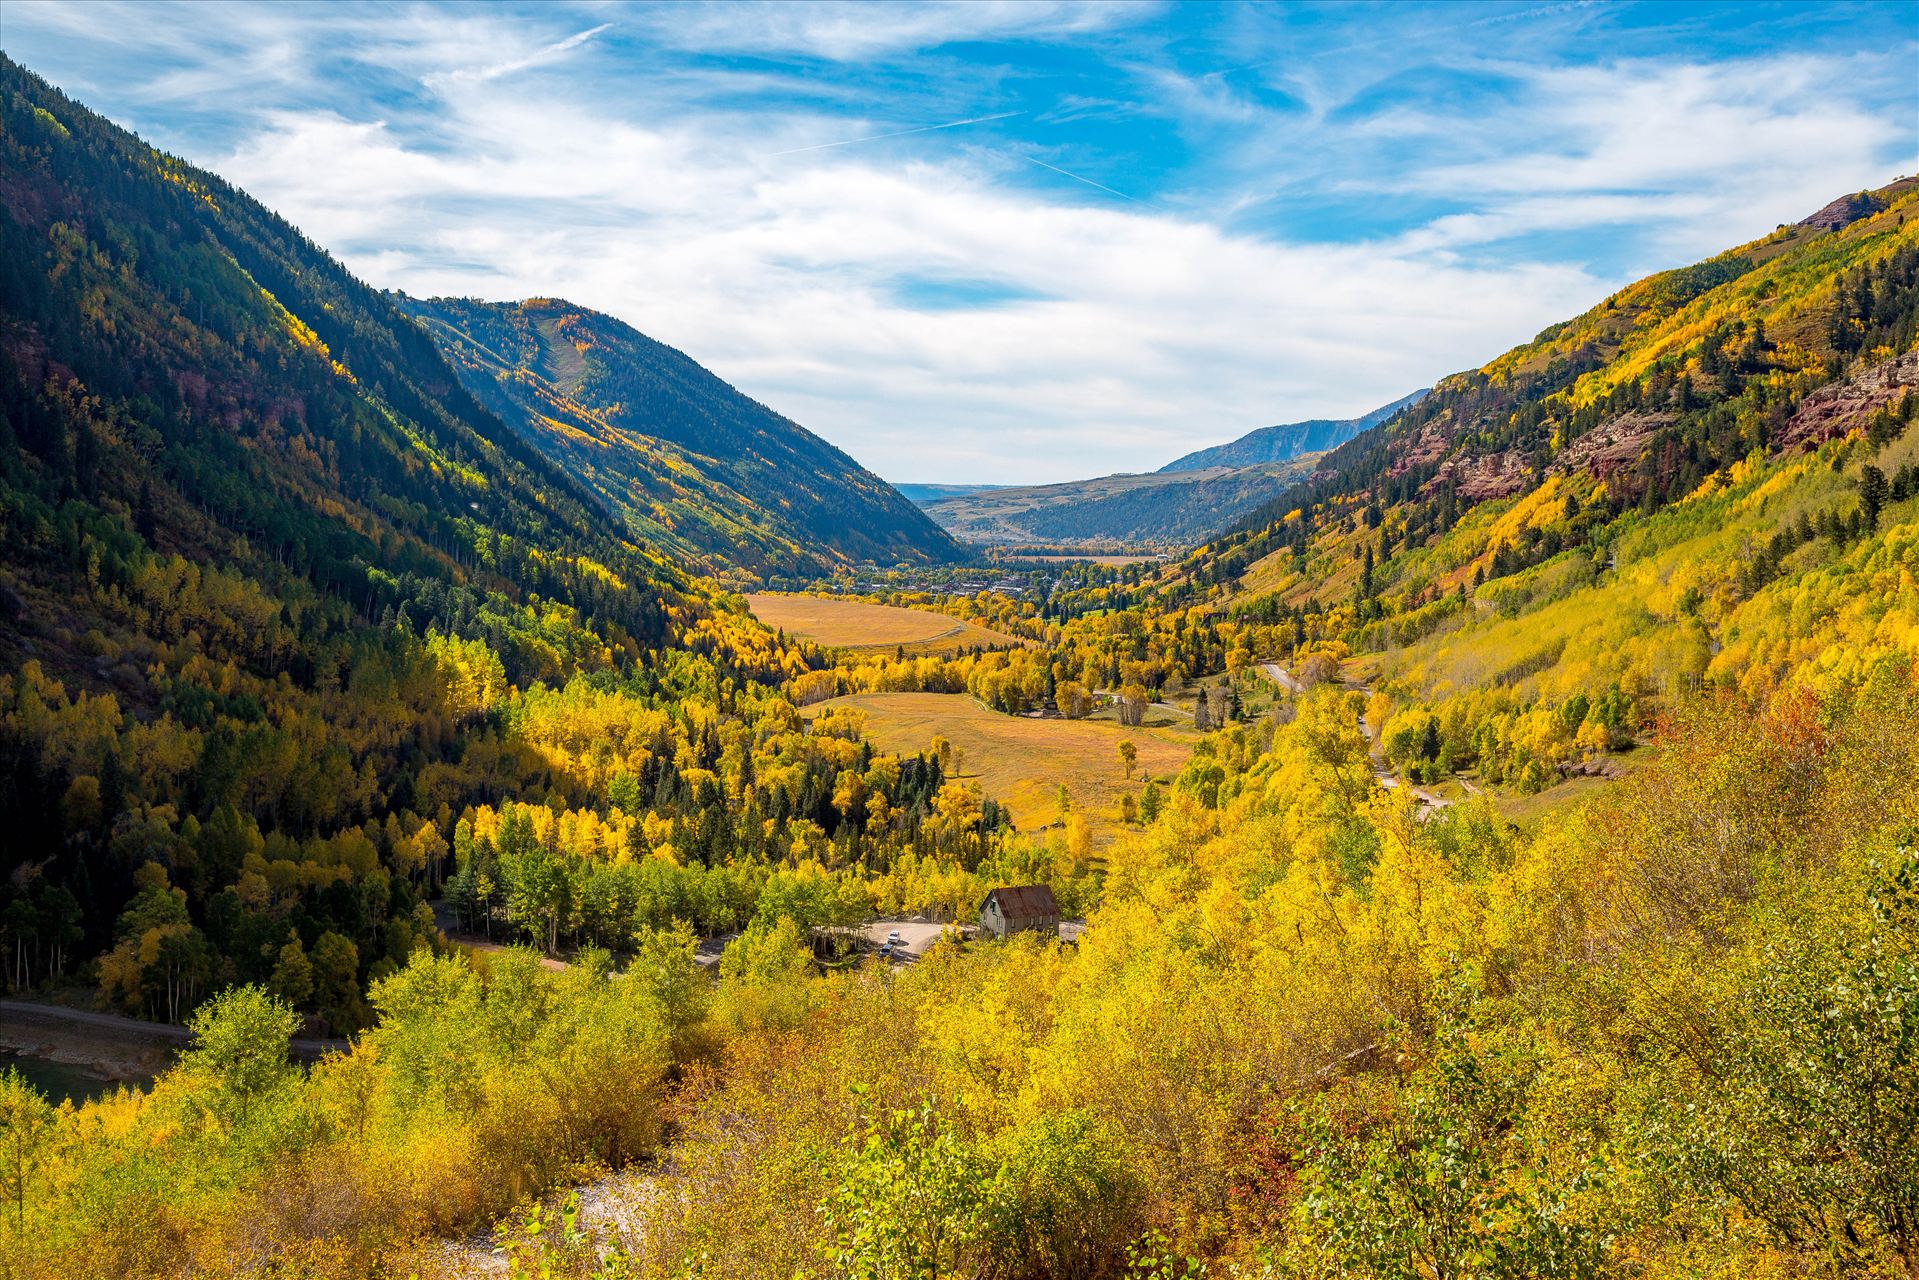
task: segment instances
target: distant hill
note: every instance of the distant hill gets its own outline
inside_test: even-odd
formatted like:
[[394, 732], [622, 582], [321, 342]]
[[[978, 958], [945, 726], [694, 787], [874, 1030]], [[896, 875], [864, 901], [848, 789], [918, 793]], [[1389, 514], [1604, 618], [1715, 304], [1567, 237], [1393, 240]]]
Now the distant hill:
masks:
[[961, 553], [950, 537], [891, 486], [803, 427], [743, 394], [685, 355], [608, 316], [555, 298], [500, 303], [442, 298], [422, 300], [393, 295], [398, 305], [426, 325], [466, 388], [541, 452], [566, 467], [623, 519], [631, 535], [693, 559], [711, 572], [734, 568], [758, 575], [812, 575], [851, 561], [923, 562], [949, 560]]
[[946, 531], [969, 543], [1004, 546], [1034, 543], [1087, 547], [1117, 544], [1152, 550], [1184, 549], [1221, 532], [1308, 474], [1318, 457], [1426, 396], [1424, 389], [1355, 419], [1306, 421], [1260, 429], [1227, 444], [1189, 454], [1153, 473], [1122, 474], [1037, 486], [955, 485], [900, 485]]
[[982, 545], [1046, 544], [1085, 547], [1119, 545], [1158, 550], [1186, 548], [1222, 530], [1305, 475], [1318, 454], [1286, 462], [1239, 468], [1216, 467], [1201, 471], [1123, 474], [1049, 485], [1021, 487], [984, 487], [927, 502], [926, 512], [957, 538]]
[[898, 483], [893, 487], [915, 504], [923, 506], [946, 498], [961, 497], [1015, 486], [984, 484]]
[[1289, 461], [1309, 453], [1318, 453], [1333, 449], [1367, 429], [1381, 423], [1400, 410], [1418, 403], [1429, 391], [1422, 389], [1356, 418], [1343, 420], [1317, 419], [1260, 428], [1228, 443], [1192, 452], [1159, 469], [1162, 473], [1187, 472], [1219, 467], [1242, 467]]

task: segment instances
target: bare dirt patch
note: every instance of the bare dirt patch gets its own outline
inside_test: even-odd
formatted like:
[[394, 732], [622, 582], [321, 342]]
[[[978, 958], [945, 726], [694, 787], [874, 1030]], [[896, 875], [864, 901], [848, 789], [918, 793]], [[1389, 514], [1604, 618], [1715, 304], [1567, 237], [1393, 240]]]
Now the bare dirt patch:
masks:
[[1665, 413], [1629, 413], [1608, 419], [1567, 447], [1553, 465], [1552, 471], [1563, 473], [1585, 470], [1602, 479], [1606, 478], [1636, 462], [1653, 436], [1675, 420], [1674, 415]]

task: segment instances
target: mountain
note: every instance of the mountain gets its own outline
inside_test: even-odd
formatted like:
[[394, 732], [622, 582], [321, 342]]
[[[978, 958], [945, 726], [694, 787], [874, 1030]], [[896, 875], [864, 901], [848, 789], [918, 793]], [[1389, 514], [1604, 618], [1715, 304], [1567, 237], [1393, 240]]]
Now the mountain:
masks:
[[916, 504], [922, 506], [946, 498], [970, 495], [1014, 486], [983, 484], [898, 483], [894, 487], [904, 496]]
[[981, 545], [1048, 545], [1079, 548], [1121, 545], [1137, 549], [1170, 550], [1187, 548], [1222, 531], [1272, 499], [1308, 472], [1319, 455], [1417, 402], [1427, 393], [1421, 390], [1356, 419], [1307, 421], [1259, 429], [1227, 444], [1189, 454], [1153, 473], [1123, 474], [1038, 486], [947, 485], [902, 486], [940, 526], [957, 538]]
[[[86, 1023], [84, 1003], [192, 1026], [159, 1080], [58, 1109], [13, 1070], [0, 1077], [12, 1182], [9, 1277], [465, 1274], [493, 1264], [491, 1225], [529, 1215], [501, 1246], [523, 1274], [1053, 1276], [1289, 1274], [1913, 1275], [1919, 1251], [1913, 1047], [1919, 1014], [1919, 191], [1895, 183], [1711, 261], [1642, 281], [1298, 469], [1243, 526], [1174, 563], [871, 576], [946, 636], [987, 622], [1024, 642], [932, 656], [872, 633], [902, 613], [829, 591], [787, 602], [868, 642], [840, 656], [769, 630], [609, 516], [606, 481], [558, 464], [469, 394], [421, 327], [237, 189], [141, 144], [0, 57], [0, 977], [38, 1025]], [[1045, 884], [1076, 938], [937, 943], [996, 885]], [[582, 1177], [641, 1253], [546, 1212]], [[996, 772], [1058, 826], [1017, 832], [980, 780]], [[1248, 470], [1130, 478], [1096, 502], [1226, 482]], [[1090, 779], [1117, 803], [1083, 803], [1063, 784]], [[865, 736], [890, 714], [906, 755]], [[887, 914], [911, 942], [873, 955]], [[1096, 854], [1091, 819], [1124, 828]]]
[[1117, 545], [1140, 549], [1166, 550], [1186, 548], [1216, 533], [1271, 498], [1310, 470], [1316, 454], [1289, 461], [1236, 468], [1216, 467], [1205, 470], [1116, 475], [1050, 485], [1019, 487], [978, 487], [925, 502], [926, 512], [957, 538], [983, 545], [1047, 545], [1083, 548]]
[[177, 1017], [217, 981], [264, 981], [291, 926], [311, 945], [326, 932], [365, 969], [410, 954], [423, 884], [402, 846], [409, 832], [478, 800], [556, 785], [553, 758], [500, 746], [491, 714], [512, 686], [687, 667], [689, 636], [713, 664], [734, 662], [724, 636], [758, 629], [689, 573], [623, 535], [598, 498], [476, 402], [418, 324], [244, 192], [142, 142], [0, 57], [0, 822], [7, 832], [0, 872], [11, 936], [88, 955], [124, 942], [101, 979], [128, 1006]]
[[900, 493], [827, 442], [743, 394], [688, 357], [607, 316], [555, 298], [503, 303], [441, 298], [422, 300], [395, 295], [396, 305], [423, 323], [470, 392], [537, 449], [565, 467], [623, 519], [631, 536], [694, 560], [712, 572], [736, 568], [761, 576], [813, 576], [854, 561], [926, 563], [957, 558], [959, 547]]
[[1919, 293], [1919, 178], [1831, 203], [1810, 218], [1702, 262], [1645, 278], [1480, 367], [1442, 380], [1426, 398], [1320, 458], [1307, 477], [1142, 587], [1158, 607], [1203, 604], [1249, 625], [1247, 649], [1297, 659], [1328, 652], [1372, 678], [1401, 718], [1376, 717], [1391, 756], [1399, 725], [1425, 744], [1415, 767], [1429, 779], [1471, 769], [1484, 782], [1538, 790], [1578, 769], [1612, 769], [1607, 753], [1705, 687], [1763, 696], [1787, 681], [1825, 692], [1884, 665], [1907, 671], [1919, 653], [1909, 621], [1919, 554]]
[[[1553, 481], [1583, 476], [1604, 487], [1600, 499], [1614, 515], [1636, 505], [1649, 512], [1683, 499], [1712, 473], [1754, 454], [1774, 456], [1836, 438], [1907, 385], [1905, 354], [1913, 339], [1914, 210], [1919, 178], [1904, 178], [1878, 191], [1843, 197], [1802, 221], [1702, 262], [1648, 277], [1475, 370], [1448, 377], [1418, 403], [1330, 452], [1304, 484], [1245, 517], [1238, 532], [1209, 551], [1216, 556], [1231, 542], [1234, 557], [1280, 532], [1287, 514], [1361, 505], [1409, 506], [1417, 534], [1451, 524], [1476, 504], [1521, 499]], [[1879, 388], [1847, 396], [1836, 383]], [[1837, 413], [1818, 408], [1832, 399], [1849, 407]]]
[[1239, 467], [1290, 461], [1306, 454], [1324, 452], [1344, 443], [1362, 431], [1383, 422], [1402, 409], [1418, 403], [1429, 392], [1422, 389], [1356, 418], [1343, 420], [1315, 419], [1257, 429], [1229, 443], [1189, 453], [1160, 469], [1162, 473], [1194, 471], [1220, 467]]

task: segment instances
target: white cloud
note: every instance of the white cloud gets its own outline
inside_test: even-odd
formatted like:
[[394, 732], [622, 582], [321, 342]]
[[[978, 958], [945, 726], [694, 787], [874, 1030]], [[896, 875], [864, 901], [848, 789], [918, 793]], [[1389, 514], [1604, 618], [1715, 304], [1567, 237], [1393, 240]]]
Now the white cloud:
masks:
[[[236, 7], [217, 34], [189, 34], [182, 9], [26, 6], [27, 26], [107, 85], [102, 48], [164, 53], [110, 92], [163, 119], [167, 109], [219, 112], [233, 142], [192, 155], [276, 208], [377, 286], [498, 298], [557, 294], [608, 312], [677, 347], [893, 479], [1040, 480], [1154, 466], [1273, 420], [1356, 414], [1489, 357], [1595, 301], [1623, 281], [1580, 248], [1586, 238], [1629, 231], [1635, 272], [1694, 260], [1891, 174], [1886, 162], [1912, 146], [1912, 122], [1885, 118], [1861, 87], [1900, 73], [1902, 51], [1741, 60], [1489, 61], [1478, 52], [1410, 71], [1399, 49], [1385, 63], [1307, 57], [1256, 27], [1270, 11], [1235, 10], [1228, 71], [1191, 75], [1138, 41], [1107, 56], [1110, 96], [1062, 96], [1049, 106], [1001, 96], [997, 64], [951, 78], [949, 54], [839, 75], [777, 54], [838, 64], [979, 39], [1118, 42], [1142, 10], [1068, 4], [624, 7], [578, 5], [526, 9]], [[1082, 115], [1112, 130], [1170, 129], [1186, 149], [1180, 166], [1146, 174], [1052, 142]], [[1264, 223], [1277, 195], [1333, 199], [1378, 221], [1365, 231]], [[901, 281], [930, 279], [1001, 286], [995, 305], [920, 307], [902, 301]], [[1456, 76], [1462, 97], [1417, 92], [1431, 74]]]
[[523, 70], [552, 63], [561, 59], [570, 51], [586, 43], [611, 27], [612, 23], [604, 23], [523, 54], [485, 65], [463, 67], [447, 72], [427, 76], [424, 82], [430, 87], [439, 87], [463, 81], [475, 82], [491, 80]]
[[665, 43], [689, 50], [803, 54], [838, 61], [856, 61], [886, 54], [937, 47], [957, 41], [1043, 37], [1056, 39], [1101, 30], [1139, 19], [1160, 6], [1143, 0], [939, 0], [933, 3], [885, 3], [880, 0], [787, 0], [781, 3], [707, 3], [657, 6], [648, 10], [653, 32]]
[[[997, 184], [994, 173], [938, 164], [889, 170], [847, 155], [824, 164], [769, 169], [723, 153], [711, 137], [611, 124], [554, 103], [473, 100], [451, 122], [467, 141], [450, 155], [411, 151], [382, 127], [288, 115], [219, 166], [377, 281], [414, 291], [517, 296], [553, 292], [628, 319], [896, 478], [960, 470], [974, 478], [1064, 478], [1094, 469], [1151, 469], [1186, 449], [1285, 416], [1360, 412], [1479, 358], [1565, 314], [1603, 286], [1565, 267], [1481, 270], [1350, 247], [1280, 245], [1143, 210], [1062, 205]], [[914, 310], [891, 301], [889, 280], [928, 273], [1011, 284], [1037, 296], [985, 309]]]
[[1518, 147], [1496, 119], [1478, 124], [1471, 159], [1416, 168], [1407, 184], [1415, 191], [1473, 204], [1471, 212], [1438, 217], [1399, 238], [1399, 251], [1455, 250], [1533, 235], [1613, 227], [1637, 227], [1656, 265], [1676, 265], [1732, 246], [1811, 212], [1837, 194], [1883, 183], [1894, 175], [1886, 160], [1907, 148], [1897, 168], [1911, 166], [1911, 128], [1869, 109], [1845, 90], [1852, 78], [1874, 72], [1881, 60], [1788, 56], [1708, 65], [1638, 61], [1591, 67], [1523, 70], [1527, 136]]

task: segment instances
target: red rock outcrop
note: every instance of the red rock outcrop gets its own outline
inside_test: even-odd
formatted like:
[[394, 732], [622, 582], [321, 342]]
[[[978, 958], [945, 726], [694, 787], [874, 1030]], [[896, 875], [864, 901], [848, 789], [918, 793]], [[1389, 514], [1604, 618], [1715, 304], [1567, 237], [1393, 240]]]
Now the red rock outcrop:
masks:
[[1811, 447], [1828, 440], [1839, 438], [1856, 427], [1863, 427], [1874, 412], [1913, 390], [1919, 390], [1919, 349], [1863, 369], [1805, 395], [1775, 444], [1776, 448]]
[[1564, 474], [1585, 470], [1600, 478], [1606, 478], [1636, 462], [1652, 437], [1661, 429], [1676, 420], [1672, 414], [1635, 412], [1608, 419], [1564, 449], [1552, 465], [1552, 471]]

